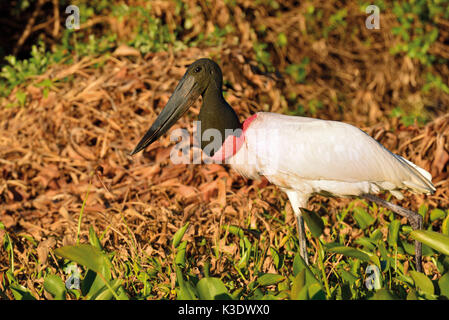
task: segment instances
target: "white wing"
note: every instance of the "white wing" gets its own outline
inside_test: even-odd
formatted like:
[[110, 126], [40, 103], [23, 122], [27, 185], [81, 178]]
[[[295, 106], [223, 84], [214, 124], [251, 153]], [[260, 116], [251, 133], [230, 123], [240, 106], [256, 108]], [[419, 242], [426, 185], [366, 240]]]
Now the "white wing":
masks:
[[284, 188], [315, 192], [328, 192], [339, 195], [354, 195], [366, 192], [377, 192], [381, 189], [389, 190], [404, 189], [410, 189], [417, 192], [428, 193], [435, 190], [431, 182], [431, 176], [428, 172], [405, 159], [392, 153], [360, 129], [346, 123], [262, 112], [257, 114], [257, 118], [253, 121], [245, 134], [246, 140], [244, 146], [235, 156], [231, 164], [241, 173], [254, 177], [258, 175], [264, 175], [272, 182]]

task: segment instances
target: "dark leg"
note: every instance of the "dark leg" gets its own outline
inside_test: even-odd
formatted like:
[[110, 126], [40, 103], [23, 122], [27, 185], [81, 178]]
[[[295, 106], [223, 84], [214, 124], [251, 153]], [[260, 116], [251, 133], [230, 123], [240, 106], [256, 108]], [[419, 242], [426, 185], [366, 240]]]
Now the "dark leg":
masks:
[[[399, 206], [391, 203], [371, 194], [364, 194], [360, 196], [366, 199], [366, 200], [374, 202], [404, 217], [406, 217], [410, 224], [414, 230], [423, 229], [423, 220], [422, 216], [414, 212]], [[422, 272], [422, 243], [416, 240], [415, 241], [415, 256], [416, 268], [418, 272]]]
[[304, 221], [302, 215], [302, 210], [300, 207], [300, 210], [301, 214], [297, 215], [296, 214], [297, 222], [297, 226], [299, 241], [300, 250], [300, 254], [303, 259], [308, 266], [308, 257], [306, 243], [305, 230], [304, 225]]

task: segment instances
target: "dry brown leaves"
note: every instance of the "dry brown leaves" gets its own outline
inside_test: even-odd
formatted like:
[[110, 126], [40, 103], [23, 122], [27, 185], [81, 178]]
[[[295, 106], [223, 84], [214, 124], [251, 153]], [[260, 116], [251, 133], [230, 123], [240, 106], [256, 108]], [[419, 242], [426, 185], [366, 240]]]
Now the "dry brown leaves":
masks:
[[[133, 256], [138, 252], [165, 257], [165, 250], [174, 232], [188, 220], [191, 224], [186, 236], [191, 242], [190, 250], [205, 250], [196, 246], [195, 239], [205, 236], [211, 246], [223, 231], [220, 226], [227, 224], [246, 226], [246, 220], [254, 227], [268, 230], [271, 241], [275, 231], [260, 213], [264, 210], [277, 217], [286, 204], [286, 197], [275, 187], [262, 182], [246, 181], [227, 167], [216, 165], [174, 165], [169, 158], [172, 144], [167, 135], [138, 155], [130, 158], [129, 153], [166, 103], [187, 65], [203, 56], [218, 57], [226, 79], [233, 87], [227, 89], [227, 99], [242, 119], [257, 111], [284, 112], [291, 108], [283, 97], [293, 92], [297, 94], [299, 101], [317, 99], [328, 105], [317, 117], [345, 120], [361, 127], [391, 150], [432, 172], [437, 191], [433, 196], [410, 195], [402, 204], [414, 208], [425, 200], [432, 207], [448, 208], [449, 195], [448, 168], [449, 156], [449, 116], [438, 117], [422, 128], [400, 126], [396, 120], [383, 116], [386, 106], [394, 106], [411, 93], [405, 89], [416, 88], [417, 75], [422, 71], [407, 58], [394, 58], [382, 44], [370, 52], [356, 37], [350, 45], [331, 35], [327, 41], [304, 37], [295, 28], [304, 29], [304, 8], [285, 13], [285, 17], [267, 20], [267, 37], [272, 37], [281, 31], [289, 34], [289, 39], [297, 45], [277, 49], [278, 56], [297, 64], [305, 56], [314, 57], [306, 84], [296, 84], [289, 78], [281, 79], [255, 71], [252, 55], [253, 34], [249, 32], [248, 23], [219, 2], [210, 12], [211, 19], [224, 26], [231, 20], [241, 32], [241, 41], [238, 45], [229, 43], [221, 48], [200, 49], [192, 48], [174, 53], [168, 52], [151, 53], [143, 57], [131, 48], [119, 47], [111, 57], [85, 58], [71, 65], [54, 66], [36, 80], [50, 79], [58, 81], [46, 97], [39, 87], [31, 85], [25, 88], [30, 98], [25, 108], [6, 108], [0, 105], [0, 219], [9, 232], [29, 234], [39, 241], [44, 240], [47, 247], [73, 243], [82, 203], [89, 191], [82, 224], [82, 239], [86, 242], [89, 225], [99, 232], [106, 231], [103, 241], [106, 247]], [[174, 126], [192, 129], [192, 122], [199, 112], [200, 102], [197, 102], [188, 114]], [[266, 18], [267, 12], [243, 0], [250, 12], [257, 18]], [[193, 37], [210, 24], [201, 24], [202, 15], [198, 15], [191, 31]], [[348, 112], [341, 112], [337, 96], [346, 93]], [[38, 254], [43, 261], [48, 251], [39, 244]], [[154, 9], [165, 13], [163, 2], [154, 2]], [[339, 200], [330, 200], [330, 212], [339, 206]], [[0, 268], [6, 268], [7, 262], [4, 255], [0, 260]], [[446, 103], [449, 97], [439, 95], [434, 99]], [[291, 208], [287, 207], [288, 219], [294, 224]], [[381, 31], [375, 36], [386, 41], [388, 37]], [[233, 253], [237, 248], [223, 246], [223, 250]], [[98, 63], [104, 64], [100, 69], [94, 66]], [[217, 271], [224, 266], [214, 265]]]
[[[133, 157], [127, 155], [167, 101], [186, 65], [209, 52], [192, 49], [175, 54], [164, 53], [153, 54], [134, 62], [124, 57], [107, 58], [103, 69], [94, 69], [92, 60], [84, 59], [74, 66], [57, 67], [41, 77], [75, 77], [71, 83], [60, 83], [45, 99], [37, 87], [27, 88], [33, 92], [33, 98], [26, 108], [1, 108], [0, 147], [1, 174], [0, 191], [0, 219], [10, 231], [29, 234], [38, 240], [57, 239], [58, 244], [71, 244], [75, 238], [77, 222], [83, 201], [89, 191], [83, 219], [82, 236], [86, 239], [88, 227], [92, 225], [99, 232], [108, 229], [103, 242], [112, 248], [123, 248], [123, 254], [136, 254], [127, 231], [127, 226], [132, 232], [138, 251], [142, 250], [151, 255], [165, 256], [164, 250], [175, 231], [188, 220], [193, 224], [186, 236], [192, 240], [201, 236], [213, 241], [222, 231], [220, 226], [227, 223], [244, 226], [250, 220], [251, 226], [270, 230], [270, 223], [258, 214], [264, 210], [278, 216], [285, 204], [285, 197], [273, 186], [267, 187], [265, 183], [245, 180], [226, 167], [218, 165], [173, 164], [169, 158], [172, 144], [167, 135], [145, 151]], [[379, 124], [366, 130], [391, 150], [404, 156], [431, 172], [438, 190], [434, 195], [429, 197], [417, 196], [410, 197], [419, 203], [426, 200], [431, 206], [444, 208], [448, 206], [449, 117], [445, 116], [434, 120], [423, 128], [404, 128], [393, 122]], [[258, 92], [269, 90], [270, 106], [275, 104], [277, 91], [274, 80], [262, 75], [255, 75], [245, 63], [231, 65], [224, 63], [225, 77], [242, 87], [228, 91], [228, 99], [243, 119], [255, 110]], [[179, 122], [178, 127], [192, 128], [200, 104], [198, 101], [191, 112]], [[39, 245], [38, 254], [44, 262], [47, 249]], [[53, 240], [48, 247], [53, 247], [57, 244]], [[233, 253], [235, 248], [224, 248]]]

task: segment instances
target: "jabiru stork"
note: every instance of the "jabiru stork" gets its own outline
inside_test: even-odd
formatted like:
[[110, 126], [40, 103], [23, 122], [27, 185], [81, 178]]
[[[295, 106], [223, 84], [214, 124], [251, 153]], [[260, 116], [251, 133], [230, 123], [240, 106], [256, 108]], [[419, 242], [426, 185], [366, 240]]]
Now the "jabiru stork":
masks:
[[[413, 229], [422, 229], [422, 218], [419, 214], [388, 202], [373, 195], [383, 191], [388, 191], [397, 198], [402, 199], [403, 195], [399, 190], [409, 190], [416, 193], [432, 194], [435, 190], [430, 173], [402, 157], [391, 152], [363, 131], [349, 124], [341, 122], [263, 112], [258, 112], [241, 123], [236, 113], [223, 97], [222, 90], [223, 75], [220, 67], [212, 60], [203, 57], [190, 65], [160, 114], [131, 153], [133, 155], [142, 150], [158, 139], [185, 113], [198, 97], [202, 94], [203, 101], [199, 116], [202, 137], [209, 130], [214, 130], [219, 135], [212, 151], [207, 140], [201, 140], [201, 148], [208, 158], [217, 161], [225, 161], [243, 176], [254, 179], [264, 176], [287, 194], [297, 220], [300, 253], [305, 262], [308, 263], [304, 225], [302, 213], [312, 195], [319, 194], [336, 197], [361, 197], [385, 207], [407, 218]], [[421, 259], [422, 255], [421, 243], [415, 241], [415, 257], [417, 270], [422, 271]]]

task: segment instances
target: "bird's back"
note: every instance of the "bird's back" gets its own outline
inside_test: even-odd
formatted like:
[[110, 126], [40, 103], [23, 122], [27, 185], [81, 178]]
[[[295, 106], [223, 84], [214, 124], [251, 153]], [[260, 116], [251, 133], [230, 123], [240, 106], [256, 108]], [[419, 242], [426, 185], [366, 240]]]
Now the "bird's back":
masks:
[[266, 176], [271, 182], [284, 188], [296, 190], [303, 192], [318, 193], [326, 192], [340, 196], [349, 195], [358, 195], [362, 193], [376, 193], [382, 190], [390, 190], [395, 196], [400, 197], [399, 189], [409, 189], [415, 192], [424, 193], [432, 193], [435, 189], [431, 181], [431, 174], [400, 156], [392, 153], [363, 131], [351, 125], [341, 122], [260, 112], [245, 133], [245, 144], [233, 158], [230, 162], [236, 170], [247, 176], [254, 178], [260, 175]]

